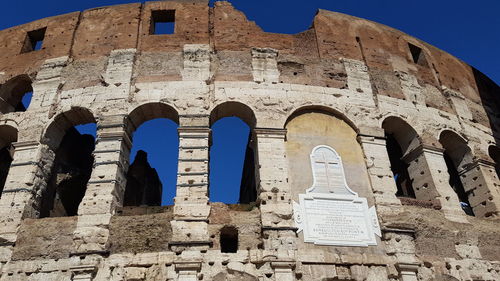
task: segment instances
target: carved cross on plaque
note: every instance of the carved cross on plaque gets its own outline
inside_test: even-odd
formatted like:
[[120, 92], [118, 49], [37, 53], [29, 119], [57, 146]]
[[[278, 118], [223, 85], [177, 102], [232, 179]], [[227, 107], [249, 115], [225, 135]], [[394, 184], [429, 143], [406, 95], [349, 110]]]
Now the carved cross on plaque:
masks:
[[313, 184], [311, 188], [307, 190], [307, 192], [322, 193], [330, 193], [350, 195], [356, 195], [356, 193], [349, 189], [347, 185], [341, 159], [337, 153], [333, 148], [323, 145], [314, 148], [310, 156], [311, 158], [311, 164], [313, 172]]
[[362, 246], [377, 245], [376, 235], [381, 236], [380, 226], [378, 220], [375, 207], [368, 208], [367, 199], [359, 196], [347, 186], [341, 158], [333, 148], [325, 145], [321, 145], [314, 148], [310, 156], [313, 175], [313, 185], [303, 194], [299, 194], [299, 203], [293, 202], [295, 224], [298, 228], [297, 232], [304, 232], [303, 236], [304, 242], [322, 245], [353, 246]]

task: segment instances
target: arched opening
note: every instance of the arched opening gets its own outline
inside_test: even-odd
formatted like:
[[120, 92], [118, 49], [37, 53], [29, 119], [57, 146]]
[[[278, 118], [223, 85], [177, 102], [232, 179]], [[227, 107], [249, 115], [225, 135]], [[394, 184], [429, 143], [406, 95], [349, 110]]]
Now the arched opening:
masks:
[[472, 207], [469, 201], [470, 192], [465, 189], [460, 175], [467, 170], [467, 168], [473, 163], [473, 157], [470, 149], [464, 139], [457, 134], [451, 131], [443, 131], [440, 136], [439, 140], [444, 149], [443, 157], [446, 163], [449, 176], [449, 184], [458, 196], [462, 210], [467, 214], [473, 216], [474, 214]]
[[[341, 193], [345, 190], [342, 185], [345, 177], [345, 182], [349, 188], [363, 197], [373, 198], [372, 192], [363, 151], [359, 142], [357, 128], [344, 116], [334, 111], [316, 107], [312, 108], [308, 107], [294, 112], [288, 119], [285, 125], [286, 131], [286, 159], [288, 163], [288, 182], [291, 188], [291, 196], [293, 201], [298, 201], [300, 194], [306, 193], [308, 189], [314, 186], [314, 177], [316, 172], [330, 173], [330, 167], [335, 167], [339, 172], [342, 166], [345, 174], [337, 177], [342, 184], [335, 183], [334, 187], [328, 186], [328, 192], [332, 191]], [[328, 150], [333, 150], [335, 155], [341, 159], [341, 163], [328, 163], [332, 158], [321, 152], [324, 161], [315, 168], [312, 159], [317, 159], [315, 153], [317, 147], [328, 147]], [[330, 180], [322, 180], [323, 185]], [[326, 192], [324, 188], [321, 192]]]
[[500, 179], [500, 148], [497, 146], [493, 145], [488, 148], [489, 156], [491, 157], [495, 164], [495, 170], [498, 178]]
[[129, 121], [135, 130], [132, 135], [132, 146], [129, 161], [130, 165], [127, 172], [127, 182], [123, 202], [123, 206], [153, 206], [172, 205], [176, 194], [177, 172], [179, 145], [179, 140], [177, 131], [178, 125], [178, 114], [173, 108], [165, 104], [157, 103], [151, 103], [140, 106], [130, 113], [129, 117]]
[[224, 226], [220, 231], [220, 248], [222, 253], [236, 253], [238, 249], [238, 230], [236, 227], [230, 226]]
[[252, 110], [245, 105], [235, 102], [227, 102], [216, 107], [212, 112], [210, 119], [212, 134], [212, 142], [210, 148], [210, 172], [209, 177], [210, 189], [210, 201], [215, 202], [221, 202], [231, 204], [237, 203], [246, 204], [256, 201], [257, 195], [255, 165], [255, 142], [251, 133], [251, 129], [255, 127], [255, 118]]
[[49, 149], [54, 155], [52, 166], [45, 189], [42, 192], [42, 199], [40, 207], [40, 217], [53, 217], [72, 216], [77, 215], [78, 208], [84, 196], [92, 171], [94, 160], [93, 152], [95, 147], [96, 129], [96, 121], [92, 114], [88, 110], [81, 108], [75, 108], [67, 112], [58, 115], [48, 129], [44, 137], [43, 142], [49, 146]]
[[416, 198], [415, 191], [413, 187], [413, 180], [408, 173], [409, 163], [404, 157], [414, 149], [420, 145], [420, 141], [416, 132], [413, 128], [404, 121], [396, 117], [388, 117], [383, 121], [382, 128], [384, 129], [386, 140], [386, 146], [394, 179], [397, 187], [396, 196], [403, 197]]
[[11, 79], [4, 84], [0, 88], [0, 113], [21, 112], [26, 111], [30, 104], [33, 92], [32, 83], [30, 78], [26, 75], [21, 75]]
[[10, 166], [13, 160], [14, 154], [14, 148], [12, 144], [17, 141], [17, 129], [8, 125], [0, 125], [0, 198], [5, 185], [5, 184], [10, 168]]

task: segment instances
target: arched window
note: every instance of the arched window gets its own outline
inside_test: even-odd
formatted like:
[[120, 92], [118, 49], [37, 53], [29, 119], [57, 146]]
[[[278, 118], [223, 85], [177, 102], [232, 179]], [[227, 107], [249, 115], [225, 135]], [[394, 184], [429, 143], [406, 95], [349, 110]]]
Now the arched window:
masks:
[[40, 217], [51, 217], [72, 216], [77, 215], [78, 208], [85, 194], [86, 188], [91, 175], [94, 161], [93, 153], [95, 146], [96, 128], [94, 116], [88, 110], [81, 108], [75, 108], [67, 112], [58, 115], [47, 130], [43, 142], [48, 145], [50, 150], [54, 155], [52, 166], [46, 187], [42, 191], [42, 199], [40, 209]]
[[228, 102], [218, 106], [213, 110], [211, 115], [212, 143], [210, 150], [210, 172], [209, 177], [210, 189], [210, 201], [214, 202], [235, 203], [245, 204], [256, 201], [257, 195], [255, 165], [255, 145], [252, 137], [251, 130], [255, 125], [255, 118], [251, 109], [241, 103], [233, 102]]
[[26, 75], [21, 75], [11, 79], [4, 84], [0, 88], [0, 113], [19, 112], [26, 111], [31, 101], [33, 91], [31, 79]]
[[460, 175], [463, 172], [472, 164], [473, 160], [472, 153], [465, 140], [457, 134], [451, 131], [443, 131], [440, 136], [439, 140], [444, 149], [443, 155], [448, 169], [449, 179], [449, 183], [450, 185], [457, 195], [462, 208], [467, 215], [474, 215], [472, 207], [469, 201], [469, 195], [470, 191], [466, 191], [462, 182]]
[[2, 192], [4, 188], [8, 173], [10, 169], [10, 166], [13, 160], [14, 154], [14, 148], [12, 145], [12, 143], [17, 141], [17, 131], [15, 128], [8, 125], [0, 125], [0, 198]]
[[489, 155], [493, 160], [495, 163], [495, 170], [498, 178], [500, 179], [500, 148], [497, 146], [493, 145], [488, 148]]
[[405, 157], [407, 154], [420, 145], [420, 141], [416, 132], [411, 126], [399, 118], [395, 117], [389, 117], [383, 121], [382, 128], [384, 129], [386, 138], [386, 145], [392, 171], [397, 188], [396, 196], [405, 197], [416, 198], [415, 191], [413, 187], [413, 180], [408, 172], [409, 164]]
[[[364, 163], [365, 159], [362, 148], [358, 140], [358, 132], [356, 127], [343, 115], [328, 108], [320, 107], [300, 108], [290, 116], [285, 124], [286, 132], [286, 140], [285, 145], [288, 168], [288, 176], [287, 181], [290, 186], [292, 199], [298, 202], [300, 194], [313, 191], [324, 193], [336, 192], [345, 193], [347, 185], [353, 191], [364, 197], [371, 196], [371, 191], [368, 172]], [[343, 175], [338, 174], [339, 168], [343, 170]], [[329, 179], [325, 181], [326, 174], [330, 174]], [[330, 181], [335, 184], [324, 184]]]
[[127, 172], [127, 182], [123, 202], [123, 206], [149, 206], [172, 205], [176, 193], [177, 171], [179, 147], [179, 140], [177, 132], [178, 124], [178, 115], [176, 111], [168, 105], [159, 103], [148, 103], [137, 108], [129, 114], [129, 119], [132, 129], [136, 129], [132, 136], [133, 143], [129, 159], [130, 165]]
[[238, 249], [238, 243], [239, 245], [238, 236], [238, 229], [232, 226], [224, 226], [220, 231], [220, 248], [222, 253], [236, 253]]

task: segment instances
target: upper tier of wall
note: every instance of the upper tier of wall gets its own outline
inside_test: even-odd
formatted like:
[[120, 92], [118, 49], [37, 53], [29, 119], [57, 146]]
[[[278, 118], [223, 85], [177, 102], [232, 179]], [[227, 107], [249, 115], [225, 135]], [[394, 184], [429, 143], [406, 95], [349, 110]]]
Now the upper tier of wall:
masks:
[[[462, 61], [439, 49], [395, 29], [363, 19], [320, 9], [314, 19], [312, 28], [297, 34], [279, 34], [263, 32], [254, 22], [248, 21], [244, 14], [236, 10], [227, 2], [216, 2], [212, 9], [205, 0], [137, 3], [104, 7], [47, 18], [0, 31], [0, 84], [20, 74], [29, 74], [33, 79], [44, 61], [50, 58], [69, 56], [73, 62], [65, 71], [65, 90], [98, 84], [108, 56], [112, 50], [134, 48], [138, 52], [133, 77], [137, 82], [181, 80], [182, 60], [182, 49], [185, 44], [209, 44], [214, 52], [211, 68], [217, 81], [252, 81], [251, 48], [272, 48], [278, 51], [277, 63], [280, 74], [279, 82], [338, 88], [347, 88], [347, 74], [342, 59], [352, 59], [363, 61], [368, 68], [374, 93], [408, 100], [456, 114], [456, 107], [448, 100], [450, 95], [464, 98], [471, 113], [471, 121], [490, 127], [498, 101], [499, 87], [492, 81]], [[150, 35], [151, 10], [175, 10], [175, 33], [170, 35]], [[28, 32], [47, 27], [43, 47], [38, 51], [21, 53]], [[420, 96], [410, 97], [404, 93], [402, 85], [408, 74], [415, 78], [421, 88]], [[424, 57], [415, 64], [408, 43], [421, 49]]]

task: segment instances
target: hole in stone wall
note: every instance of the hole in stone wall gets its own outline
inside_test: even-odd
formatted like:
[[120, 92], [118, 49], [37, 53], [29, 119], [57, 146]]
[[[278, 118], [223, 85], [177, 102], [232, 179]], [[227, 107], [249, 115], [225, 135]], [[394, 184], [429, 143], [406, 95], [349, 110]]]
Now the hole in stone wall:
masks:
[[14, 148], [12, 144], [13, 142], [17, 141], [17, 130], [13, 127], [6, 125], [2, 125], [4, 126], [0, 126], [0, 198], [5, 185], [5, 184], [10, 168], [10, 166], [13, 160], [14, 154]]
[[226, 226], [221, 229], [220, 234], [220, 242], [221, 252], [226, 253], [236, 253], [238, 249], [238, 230], [234, 227], [230, 226]]
[[150, 34], [154, 35], [175, 34], [175, 10], [152, 10], [151, 13], [151, 21]]
[[15, 111], [18, 112], [22, 112], [27, 110], [30, 104], [32, 99], [33, 93], [31, 90], [30, 92], [26, 92], [22, 97], [21, 101], [16, 105]]
[[424, 53], [421, 48], [410, 43], [408, 43], [409, 48], [412, 58], [413, 62], [420, 65], [426, 65], [426, 59]]
[[31, 79], [26, 75], [21, 75], [11, 79], [1, 86], [0, 91], [0, 113], [18, 112], [22, 112], [26, 111], [30, 104], [33, 94]]
[[210, 201], [215, 202], [222, 202], [231, 204], [238, 203], [246, 204], [255, 201], [257, 196], [256, 189], [254, 147], [250, 132], [249, 126], [238, 117], [225, 117], [214, 123], [212, 127], [212, 145], [210, 148]]
[[21, 53], [25, 53], [34, 51], [41, 50], [43, 46], [44, 36], [45, 38], [46, 27], [43, 28], [28, 32], [26, 36], [25, 41], [23, 45]]
[[149, 206], [172, 205], [176, 190], [179, 141], [177, 133], [178, 126], [174, 121], [164, 118], [157, 118], [145, 122], [133, 133], [133, 144], [130, 156], [130, 164], [127, 174], [127, 183], [125, 191], [123, 206]]
[[500, 179], [500, 148], [492, 145], [492, 146], [489, 147], [489, 156], [494, 160], [495, 164], [495, 169], [497, 177], [498, 178]]
[[[453, 131], [445, 130], [440, 135], [439, 141], [445, 150], [443, 156], [446, 163], [449, 176], [449, 184], [458, 196], [462, 210], [467, 214], [472, 216], [474, 215], [473, 208], [469, 201], [469, 196], [473, 196], [471, 192], [466, 192], [465, 189], [472, 191], [476, 188], [475, 183], [471, 182], [465, 178], [467, 178], [467, 167], [473, 164], [473, 159], [471, 151], [467, 144], [466, 140]], [[463, 178], [463, 182], [462, 180], [460, 174]]]
[[[417, 133], [410, 125], [400, 118], [396, 117], [388, 117], [383, 122], [382, 126], [384, 130], [386, 138], [386, 146], [394, 178], [398, 189], [396, 195], [398, 196], [405, 197], [416, 198], [415, 189], [413, 185], [413, 177], [421, 177], [424, 175], [417, 172], [415, 168], [412, 172], [409, 169], [412, 160], [404, 160], [404, 156], [408, 154], [420, 145], [420, 140]], [[415, 164], [419, 161], [415, 160]]]
[[445, 152], [443, 155], [448, 169], [448, 173], [450, 177], [449, 180], [449, 184], [458, 196], [462, 210], [468, 215], [475, 216], [468, 198], [469, 195], [466, 192], [462, 183], [458, 172], [454, 164], [449, 155]]
[[408, 173], [408, 169], [409, 165], [402, 160], [403, 154], [401, 148], [395, 138], [393, 134], [386, 134], [386, 145], [392, 171], [397, 188], [396, 196], [401, 197], [406, 197], [415, 198], [415, 194], [412, 185], [412, 181]]
[[40, 211], [40, 217], [53, 217], [72, 216], [77, 215], [78, 208], [85, 194], [86, 188], [91, 175], [94, 161], [93, 152], [95, 147], [96, 125], [95, 123], [73, 126], [67, 130], [56, 151], [55, 159], [52, 168], [51, 176], [42, 195], [42, 201]]

